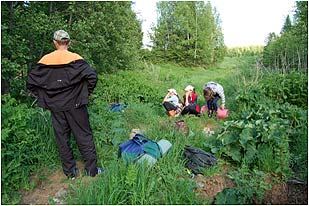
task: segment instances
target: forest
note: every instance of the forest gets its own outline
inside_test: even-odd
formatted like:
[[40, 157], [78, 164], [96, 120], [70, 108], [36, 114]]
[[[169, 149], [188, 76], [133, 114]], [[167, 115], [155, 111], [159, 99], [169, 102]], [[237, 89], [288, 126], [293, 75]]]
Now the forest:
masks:
[[[151, 49], [143, 49], [141, 21], [132, 9], [132, 1], [2, 1], [1, 7], [1, 204], [35, 204], [25, 200], [25, 194], [44, 193], [39, 188], [46, 182], [52, 182], [50, 176], [61, 170], [61, 162], [56, 145], [49, 111], [38, 107], [26, 87], [27, 73], [34, 68], [41, 57], [55, 49], [51, 39], [55, 30], [62, 29], [68, 32], [72, 38], [70, 51], [80, 54], [98, 74], [98, 82], [89, 102], [90, 121], [94, 136], [100, 164], [106, 171], [94, 181], [83, 181], [84, 176], [73, 183], [61, 176], [68, 192], [63, 198], [66, 204], [267, 204], [307, 204], [308, 158], [308, 1], [296, 1], [293, 16], [287, 15], [279, 35], [270, 30], [264, 46], [227, 47], [224, 42], [220, 15], [210, 2], [194, 1], [163, 1], [157, 3], [158, 22], [153, 29]], [[205, 105], [201, 88], [207, 81], [216, 81], [223, 85], [227, 98], [227, 104], [230, 114], [228, 118], [216, 121], [202, 114], [200, 118], [182, 116], [172, 119], [167, 116], [161, 103], [168, 88], [174, 88], [181, 93], [187, 84], [196, 86], [200, 106]], [[140, 128], [146, 136], [154, 140], [167, 139], [173, 144], [172, 150], [151, 168], [144, 168], [136, 164], [126, 165], [117, 159], [118, 146], [127, 139], [132, 128]], [[182, 152], [185, 145], [195, 146], [213, 154], [218, 158], [218, 165], [204, 170], [203, 177], [192, 177], [185, 168]], [[219, 179], [224, 187], [212, 195], [207, 193], [206, 183]], [[109, 105], [114, 102], [127, 104], [127, 108], [121, 114], [109, 111]], [[189, 135], [184, 134], [173, 127], [176, 120], [184, 120], [189, 128]], [[83, 162], [73, 137], [71, 144], [78, 161]], [[213, 125], [214, 135], [204, 134], [205, 125]], [[51, 195], [44, 201], [37, 204], [57, 204]], [[280, 188], [277, 198], [281, 203], [270, 197], [275, 188]]]

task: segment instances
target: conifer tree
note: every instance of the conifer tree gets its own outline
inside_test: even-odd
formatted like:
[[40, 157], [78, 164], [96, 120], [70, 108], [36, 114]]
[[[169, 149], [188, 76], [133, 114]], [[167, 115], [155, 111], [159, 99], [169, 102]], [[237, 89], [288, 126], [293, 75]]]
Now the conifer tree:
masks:
[[288, 15], [282, 29], [280, 35], [278, 35], [271, 33], [268, 38], [266, 43], [263, 54], [263, 62], [265, 66], [270, 68], [279, 70], [284, 73], [290, 71], [288, 70], [296, 69], [307, 72], [308, 68], [308, 21], [307, 17], [308, 13], [308, 2], [296, 2], [296, 7], [293, 25]]
[[292, 25], [289, 14], [286, 18], [285, 22], [282, 28], [281, 33], [284, 33], [288, 31], [292, 28]]

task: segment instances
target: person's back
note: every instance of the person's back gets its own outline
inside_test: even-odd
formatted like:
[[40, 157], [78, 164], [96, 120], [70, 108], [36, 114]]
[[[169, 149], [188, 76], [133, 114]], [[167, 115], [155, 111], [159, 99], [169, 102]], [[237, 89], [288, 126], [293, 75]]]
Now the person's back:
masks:
[[97, 75], [83, 59], [82, 57], [77, 54], [70, 52], [67, 50], [58, 50], [46, 55], [40, 60], [35, 68], [29, 74], [27, 84], [29, 90], [35, 91], [37, 96], [39, 96], [38, 103], [39, 106], [54, 111], [65, 111], [72, 108], [87, 104], [88, 102], [88, 97], [96, 85], [97, 79]]
[[89, 120], [89, 116], [87, 108], [88, 99], [96, 85], [97, 79], [96, 73], [84, 59], [79, 55], [68, 51], [68, 47], [70, 43], [70, 38], [67, 32], [59, 30], [54, 33], [54, 44], [57, 50], [46, 55], [37, 63], [36, 67], [29, 72], [27, 82], [27, 87], [38, 99], [38, 106], [50, 110], [57, 144], [61, 159], [64, 173], [70, 178], [75, 178], [78, 171], [71, 147], [69, 143], [71, 131], [75, 137], [76, 142], [85, 162], [85, 169], [88, 175], [94, 176], [104, 170], [101, 168], [97, 168], [97, 159], [95, 147]]
[[224, 109], [225, 105], [225, 96], [223, 86], [218, 83], [214, 82], [210, 81], [212, 82], [208, 82], [204, 85], [203, 90], [204, 97], [207, 105], [208, 111], [208, 117], [212, 118], [213, 113], [217, 111], [218, 109], [217, 103], [220, 98], [221, 100], [221, 109]]

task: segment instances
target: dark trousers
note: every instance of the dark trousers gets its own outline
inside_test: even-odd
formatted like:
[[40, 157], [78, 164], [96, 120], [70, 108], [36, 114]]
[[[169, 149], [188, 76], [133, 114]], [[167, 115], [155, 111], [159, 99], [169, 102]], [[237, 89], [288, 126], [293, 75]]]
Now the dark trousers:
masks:
[[217, 94], [216, 93], [215, 98], [208, 100], [207, 103], [208, 110], [217, 111], [218, 108], [217, 103], [220, 98], [221, 97]]
[[199, 112], [196, 111], [196, 104], [189, 104], [188, 106], [184, 107], [184, 108], [181, 113], [182, 115], [189, 114], [199, 115]]
[[170, 102], [164, 102], [163, 105], [167, 111], [175, 110], [176, 112], [177, 108], [177, 107]]
[[86, 105], [81, 107], [67, 111], [59, 112], [51, 112], [54, 131], [55, 136], [58, 149], [62, 161], [62, 165], [65, 175], [69, 176], [75, 175], [76, 168], [76, 164], [72, 149], [70, 146], [70, 136], [72, 131], [76, 142], [85, 164], [85, 169], [88, 175], [93, 176], [97, 175], [97, 158], [95, 146], [91, 129], [90, 127], [88, 111]]

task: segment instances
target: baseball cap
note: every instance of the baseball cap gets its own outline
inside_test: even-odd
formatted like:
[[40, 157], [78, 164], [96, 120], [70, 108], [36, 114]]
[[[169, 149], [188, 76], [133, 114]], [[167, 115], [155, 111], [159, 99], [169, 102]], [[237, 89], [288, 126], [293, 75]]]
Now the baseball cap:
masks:
[[53, 39], [57, 41], [70, 40], [70, 36], [69, 35], [66, 31], [62, 30], [57, 30], [54, 34]]
[[168, 92], [171, 92], [175, 94], [176, 95], [178, 95], [175, 89], [171, 88], [172, 89], [168, 89]]
[[189, 85], [183, 90], [188, 91], [193, 91], [194, 89], [194, 87], [190, 85]]

